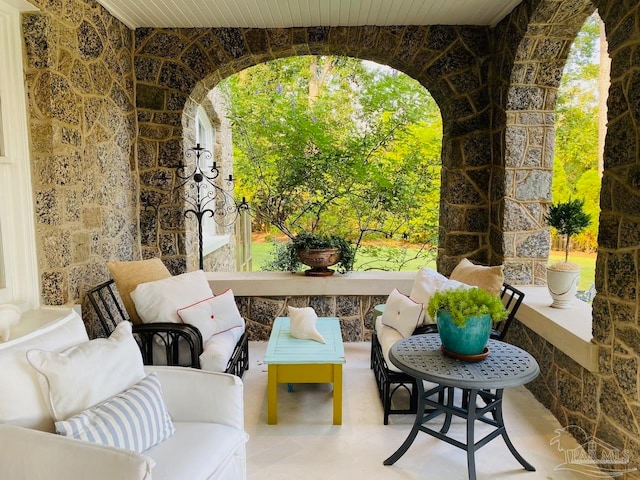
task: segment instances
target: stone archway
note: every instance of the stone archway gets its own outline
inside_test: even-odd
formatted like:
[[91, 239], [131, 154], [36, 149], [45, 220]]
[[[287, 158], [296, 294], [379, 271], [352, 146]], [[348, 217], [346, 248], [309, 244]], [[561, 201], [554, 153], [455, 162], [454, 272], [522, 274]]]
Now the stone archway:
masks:
[[496, 111], [504, 123], [503, 140], [495, 146], [497, 158], [503, 158], [504, 191], [493, 195], [493, 201], [499, 204], [494, 210], [501, 212], [492, 225], [492, 236], [495, 248], [503, 252], [506, 275], [518, 284], [546, 284], [546, 266], [550, 245], [550, 236], [544, 217], [550, 202], [555, 138], [555, 108], [558, 90], [569, 51], [576, 36], [587, 18], [596, 9], [589, 0], [545, 0], [537, 3], [528, 16], [521, 10], [522, 15], [510, 17], [510, 24], [503, 26], [506, 32], [518, 27], [525, 34], [510, 43], [503, 42], [504, 50], [501, 54], [502, 64], [495, 68], [500, 72], [509, 72], [509, 78], [503, 78], [501, 92], [506, 101], [496, 106]]
[[173, 174], [182, 154], [182, 132], [207, 93], [226, 77], [261, 62], [301, 54], [330, 54], [351, 56], [386, 64], [411, 76], [428, 89], [440, 107], [443, 121], [443, 183], [441, 209], [439, 268], [448, 274], [462, 256], [467, 256], [486, 263], [493, 258], [489, 248], [490, 189], [492, 170], [491, 145], [491, 108], [486, 60], [490, 57], [489, 29], [484, 27], [404, 26], [400, 27], [325, 27], [277, 29], [136, 29], [135, 66], [139, 126], [138, 149], [141, 184], [141, 200], [158, 206], [157, 220], [153, 210], [141, 208], [141, 235], [144, 256], [161, 256], [174, 272], [183, 272], [186, 266], [185, 229], [180, 206], [172, 204], [168, 194], [174, 182]]

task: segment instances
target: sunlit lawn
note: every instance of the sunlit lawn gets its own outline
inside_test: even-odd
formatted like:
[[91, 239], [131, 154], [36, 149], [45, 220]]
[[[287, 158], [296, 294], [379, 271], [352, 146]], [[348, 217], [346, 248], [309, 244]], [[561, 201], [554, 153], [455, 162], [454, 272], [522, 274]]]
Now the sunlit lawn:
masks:
[[[570, 252], [569, 260], [576, 263], [581, 266], [581, 274], [579, 286], [579, 290], [586, 290], [594, 283], [595, 273], [595, 263], [596, 257], [595, 253], [591, 254], [579, 253]], [[273, 245], [268, 242], [252, 242], [253, 270], [258, 271], [262, 270], [262, 266], [269, 258], [269, 253]], [[368, 256], [359, 254], [356, 259], [355, 269], [359, 271], [364, 264], [367, 269], [384, 269], [384, 262]], [[431, 268], [435, 268], [435, 261], [425, 262], [425, 260], [413, 260], [405, 265], [401, 270], [408, 271], [414, 271], [423, 266]], [[553, 251], [549, 258], [549, 263], [553, 263], [564, 259], [564, 253]], [[408, 255], [415, 253], [416, 249], [408, 249]]]

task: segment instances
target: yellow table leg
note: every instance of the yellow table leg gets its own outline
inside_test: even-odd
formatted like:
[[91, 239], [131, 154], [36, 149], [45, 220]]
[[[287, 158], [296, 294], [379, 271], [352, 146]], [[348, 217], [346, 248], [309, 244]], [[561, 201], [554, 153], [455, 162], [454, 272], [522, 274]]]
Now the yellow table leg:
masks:
[[342, 364], [335, 364], [333, 367], [333, 425], [342, 425]]
[[273, 425], [277, 424], [277, 395], [278, 377], [278, 365], [268, 365], [268, 396], [267, 400], [268, 406], [268, 424]]

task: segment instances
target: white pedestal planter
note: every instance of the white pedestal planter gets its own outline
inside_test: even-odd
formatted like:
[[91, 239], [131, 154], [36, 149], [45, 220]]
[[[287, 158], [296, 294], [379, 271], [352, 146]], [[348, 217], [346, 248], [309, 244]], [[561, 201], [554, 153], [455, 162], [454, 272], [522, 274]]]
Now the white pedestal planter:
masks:
[[580, 275], [580, 269], [570, 270], [559, 270], [547, 268], [547, 285], [551, 296], [553, 300], [551, 307], [558, 308], [571, 308], [572, 304], [575, 299]]

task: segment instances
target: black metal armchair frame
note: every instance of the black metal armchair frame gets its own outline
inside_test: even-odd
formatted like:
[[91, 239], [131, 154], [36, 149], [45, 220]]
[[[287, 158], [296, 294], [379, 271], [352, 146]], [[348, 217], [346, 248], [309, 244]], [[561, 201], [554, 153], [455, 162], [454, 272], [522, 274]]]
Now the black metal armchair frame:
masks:
[[[154, 350], [157, 356], [158, 345], [164, 350], [165, 365], [178, 365], [196, 368], [200, 368], [200, 362], [199, 358], [203, 350], [203, 340], [200, 331], [192, 325], [180, 323], [159, 322], [146, 324], [133, 324], [133, 332], [139, 345], [145, 365], [154, 365]], [[113, 279], [103, 283], [87, 291], [87, 296], [95, 311], [104, 333], [107, 337], [121, 321], [130, 321], [124, 308]], [[249, 367], [248, 344], [248, 336], [246, 330], [237, 343], [224, 371], [241, 377]], [[179, 345], [186, 345], [189, 350], [189, 364], [185, 365], [179, 362]]]
[[[371, 342], [371, 354], [370, 367], [373, 371], [375, 377], [378, 390], [383, 406], [384, 414], [384, 425], [388, 424], [389, 414], [416, 414], [418, 404], [416, 379], [407, 374], [390, 369], [384, 357], [380, 343], [374, 331]], [[509, 327], [515, 318], [524, 297], [523, 292], [504, 282], [500, 295], [504, 305], [509, 313], [506, 319], [499, 323], [492, 329], [491, 338], [503, 341]], [[392, 401], [395, 394], [400, 391], [406, 391], [409, 396], [408, 406], [404, 408], [392, 408]], [[415, 329], [414, 334], [438, 333], [437, 327], [434, 323]]]

